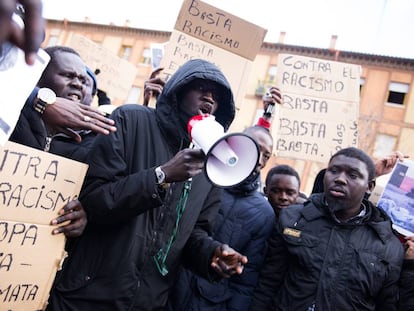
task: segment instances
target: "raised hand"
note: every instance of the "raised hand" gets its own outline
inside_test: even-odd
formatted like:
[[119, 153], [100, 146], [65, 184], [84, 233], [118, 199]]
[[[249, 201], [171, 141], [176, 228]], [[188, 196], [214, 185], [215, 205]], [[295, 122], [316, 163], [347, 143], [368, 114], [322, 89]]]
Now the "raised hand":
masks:
[[152, 96], [158, 97], [161, 93], [165, 84], [164, 80], [158, 77], [158, 76], [164, 68], [158, 68], [151, 73], [149, 80], [145, 81], [144, 86], [144, 100], [143, 105], [147, 107]]
[[205, 154], [199, 149], [194, 149], [188, 148], [180, 151], [171, 159], [166, 163], [161, 166], [162, 169], [166, 175], [165, 180], [168, 183], [180, 181], [183, 181], [196, 175], [202, 172], [204, 165]]
[[[36, 54], [44, 38], [44, 20], [42, 16], [42, 2], [39, 0], [0, 0], [0, 46], [7, 40], [20, 48], [25, 52], [26, 61], [29, 65], [33, 64], [36, 58]], [[13, 20], [12, 16], [18, 4], [20, 4], [24, 11], [24, 15], [23, 17], [24, 29]]]
[[104, 116], [103, 113], [96, 109], [61, 97], [57, 97], [56, 103], [52, 105], [47, 105], [42, 117], [48, 129], [52, 134], [57, 133], [64, 133], [79, 142], [81, 141], [81, 136], [75, 130], [91, 130], [96, 133], [107, 135], [111, 132], [117, 131], [114, 125], [114, 121]]
[[248, 262], [247, 257], [242, 255], [227, 245], [223, 244], [216, 248], [214, 255], [211, 262], [211, 266], [220, 276], [224, 278], [228, 278], [235, 274], [242, 274], [244, 266]]

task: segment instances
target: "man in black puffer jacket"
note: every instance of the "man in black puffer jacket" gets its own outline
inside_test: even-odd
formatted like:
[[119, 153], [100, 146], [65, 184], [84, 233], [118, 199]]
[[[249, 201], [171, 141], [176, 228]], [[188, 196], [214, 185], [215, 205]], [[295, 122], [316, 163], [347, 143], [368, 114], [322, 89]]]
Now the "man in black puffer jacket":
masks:
[[359, 149], [350, 147], [340, 150], [331, 157], [324, 179], [324, 193], [313, 194], [305, 205], [294, 205], [282, 211], [273, 235], [269, 240], [269, 250], [259, 280], [251, 310], [283, 310], [296, 311], [321, 310], [325, 311], [372, 310], [397, 311], [398, 293], [398, 284], [404, 256], [402, 245], [392, 230], [391, 222], [387, 215], [364, 198], [364, 193], [373, 191], [375, 172], [374, 163], [366, 153]]

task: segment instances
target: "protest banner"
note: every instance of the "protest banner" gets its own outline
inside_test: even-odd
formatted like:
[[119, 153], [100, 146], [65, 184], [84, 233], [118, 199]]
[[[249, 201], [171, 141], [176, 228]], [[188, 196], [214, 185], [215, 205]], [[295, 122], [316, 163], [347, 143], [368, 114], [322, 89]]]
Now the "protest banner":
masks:
[[252, 63], [263, 42], [267, 30], [248, 22], [229, 13], [198, 0], [185, 0], [179, 13], [175, 26], [165, 50], [160, 66], [164, 68], [160, 77], [167, 81], [172, 74], [186, 61], [197, 58], [204, 59], [216, 64], [223, 72], [227, 78], [233, 90], [236, 106], [240, 109], [245, 94], [247, 79], [251, 69]]
[[0, 296], [0, 310], [16, 311], [43, 310], [48, 299], [50, 289], [56, 273], [65, 255], [64, 247], [66, 238], [63, 234], [51, 235], [54, 227], [50, 225], [51, 220], [58, 216], [58, 212], [64, 205], [77, 197], [87, 170], [87, 164], [78, 162], [11, 142], [7, 142], [0, 150]]
[[387, 182], [383, 188], [382, 193], [378, 199], [377, 206], [383, 209], [390, 217], [393, 223], [394, 229], [400, 234], [404, 236], [414, 236], [414, 162], [410, 160], [405, 160], [402, 162], [398, 162], [394, 167], [389, 177]]
[[135, 65], [119, 57], [108, 49], [81, 35], [73, 34], [71, 37], [68, 45], [78, 52], [83, 60], [93, 71], [99, 68], [100, 72], [97, 76], [98, 88], [106, 92], [112, 99], [118, 98], [122, 100], [126, 100], [137, 73], [137, 69]]
[[357, 146], [358, 140], [359, 92], [360, 74], [361, 68], [357, 65], [287, 54], [279, 54], [278, 65], [276, 80], [276, 84], [282, 92], [282, 104], [275, 118], [275, 124], [272, 129], [272, 134], [275, 140], [275, 152], [278, 156], [322, 162], [327, 162], [332, 154], [343, 148], [351, 146]]

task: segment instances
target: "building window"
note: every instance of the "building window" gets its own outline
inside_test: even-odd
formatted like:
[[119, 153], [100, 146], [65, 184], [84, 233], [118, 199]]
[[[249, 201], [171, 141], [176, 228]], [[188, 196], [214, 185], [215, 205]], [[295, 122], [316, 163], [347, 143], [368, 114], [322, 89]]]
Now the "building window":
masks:
[[49, 38], [47, 45], [49, 47], [58, 45], [58, 39], [59, 39], [58, 35], [50, 35]]
[[271, 65], [269, 68], [268, 73], [268, 77], [267, 81], [271, 83], [275, 81], [276, 79], [277, 70], [277, 66], [275, 65]]
[[409, 84], [403, 83], [394, 82], [390, 82], [389, 86], [389, 90], [388, 94], [387, 103], [401, 105], [403, 105], [405, 97], [409, 90]]
[[396, 143], [396, 137], [384, 134], [377, 134], [374, 148], [373, 155], [375, 158], [379, 158], [384, 157], [392, 153], [395, 147]]
[[141, 64], [146, 64], [150, 65], [151, 63], [151, 49], [149, 48], [145, 48], [143, 51], [140, 61]]
[[138, 104], [140, 101], [141, 92], [141, 88], [140, 87], [132, 86], [129, 93], [128, 97], [126, 101], [126, 103], [131, 104]]
[[122, 59], [129, 60], [130, 54], [131, 56], [132, 48], [131, 46], [123, 45], [120, 50], [119, 55]]
[[360, 85], [359, 90], [360, 88], [360, 93], [362, 93], [363, 86], [365, 85], [365, 78], [362, 78], [361, 76], [360, 81]]

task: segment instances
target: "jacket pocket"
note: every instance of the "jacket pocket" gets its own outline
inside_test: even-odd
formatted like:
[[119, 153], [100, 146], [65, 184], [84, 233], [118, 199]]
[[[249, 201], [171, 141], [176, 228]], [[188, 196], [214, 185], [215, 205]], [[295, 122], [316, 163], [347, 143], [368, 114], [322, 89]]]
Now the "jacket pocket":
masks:
[[356, 289], [358, 292], [363, 293], [367, 290], [369, 291], [371, 296], [374, 297], [376, 296], [382, 287], [386, 279], [389, 272], [389, 263], [385, 260], [381, 258], [374, 254], [362, 251], [354, 253], [355, 262], [354, 269], [352, 269], [351, 276], [349, 279], [350, 287]]
[[223, 303], [230, 298], [230, 294], [228, 290], [228, 285], [227, 280], [223, 280], [218, 283], [211, 283], [206, 280], [201, 278], [197, 278], [196, 286], [198, 292], [201, 297], [210, 302], [215, 304], [219, 304]]
[[320, 245], [320, 239], [316, 237], [304, 232], [300, 232], [300, 234], [287, 234], [285, 229], [283, 236], [288, 248], [291, 255], [294, 256], [301, 266], [310, 269], [315, 266], [315, 257], [317, 252], [314, 250]]

